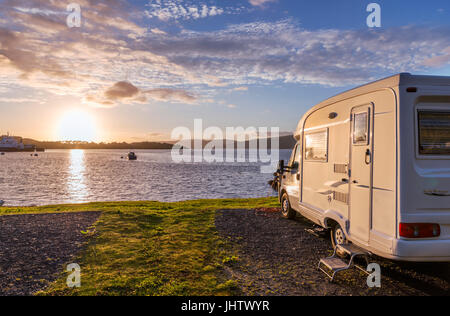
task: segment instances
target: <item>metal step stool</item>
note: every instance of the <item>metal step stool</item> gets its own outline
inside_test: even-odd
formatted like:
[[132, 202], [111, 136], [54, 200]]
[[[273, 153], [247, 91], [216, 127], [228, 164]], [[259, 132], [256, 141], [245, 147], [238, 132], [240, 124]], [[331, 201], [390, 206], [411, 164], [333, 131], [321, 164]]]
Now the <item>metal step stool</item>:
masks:
[[[358, 257], [363, 257], [369, 266], [369, 259], [370, 253], [363, 249], [356, 246], [352, 244], [345, 244], [341, 245], [337, 245], [332, 256], [327, 258], [321, 259], [318, 265], [318, 269], [327, 275], [333, 283], [337, 273], [350, 269], [355, 267], [367, 274], [370, 274], [364, 268], [354, 263], [354, 259]], [[337, 255], [338, 250], [350, 256], [350, 260], [347, 262], [345, 261]], [[324, 268], [326, 267], [329, 271]]]

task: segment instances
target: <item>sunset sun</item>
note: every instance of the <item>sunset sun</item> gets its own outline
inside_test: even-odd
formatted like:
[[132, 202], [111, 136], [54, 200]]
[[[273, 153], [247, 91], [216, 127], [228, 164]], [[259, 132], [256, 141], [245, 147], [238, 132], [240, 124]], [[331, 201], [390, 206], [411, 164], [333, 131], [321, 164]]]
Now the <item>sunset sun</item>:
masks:
[[97, 129], [96, 122], [93, 116], [87, 112], [78, 109], [74, 109], [64, 113], [62, 117], [60, 118], [57, 131], [57, 136], [59, 140], [64, 141], [86, 141], [90, 142], [95, 141], [97, 134]]

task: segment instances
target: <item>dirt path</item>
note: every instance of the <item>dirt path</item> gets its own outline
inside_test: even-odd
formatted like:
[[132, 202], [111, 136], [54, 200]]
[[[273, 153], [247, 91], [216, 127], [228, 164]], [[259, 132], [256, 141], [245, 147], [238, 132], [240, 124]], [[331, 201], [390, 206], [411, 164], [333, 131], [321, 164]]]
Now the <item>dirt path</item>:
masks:
[[30, 295], [37, 291], [42, 290], [48, 283], [54, 281], [65, 265], [78, 254], [87, 238], [81, 231], [86, 231], [89, 226], [96, 222], [100, 214], [99, 212], [84, 212], [80, 213], [71, 213], [0, 216], [0, 295]]
[[216, 226], [221, 236], [231, 241], [232, 246], [239, 254], [239, 259], [228, 267], [228, 271], [240, 284], [244, 295], [450, 295], [450, 263], [438, 264], [407, 264], [395, 263], [379, 258], [373, 258], [372, 262], [376, 262], [381, 265], [382, 273], [382, 286], [378, 289], [369, 289], [366, 284], [367, 275], [355, 269], [351, 270], [338, 277], [336, 284], [328, 282], [325, 275], [317, 269], [318, 260], [331, 254], [331, 245], [328, 239], [316, 237], [306, 232], [304, 228], [312, 228], [313, 224], [299, 216], [295, 221], [283, 219], [279, 213], [250, 210], [224, 210], [218, 212], [216, 218]]

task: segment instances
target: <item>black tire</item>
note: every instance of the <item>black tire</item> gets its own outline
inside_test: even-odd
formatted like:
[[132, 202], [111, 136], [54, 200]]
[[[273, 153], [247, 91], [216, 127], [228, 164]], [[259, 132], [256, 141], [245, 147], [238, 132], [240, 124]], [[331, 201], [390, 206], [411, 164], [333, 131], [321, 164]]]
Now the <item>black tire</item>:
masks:
[[282, 194], [281, 203], [282, 216], [285, 218], [290, 219], [294, 219], [296, 216], [296, 211], [291, 208], [289, 200], [287, 193]]
[[[346, 239], [345, 233], [341, 226], [337, 223], [335, 223], [331, 228], [330, 232], [331, 242], [334, 250], [337, 244], [347, 244], [348, 242], [347, 237]], [[342, 257], [342, 256], [346, 256], [344, 252], [338, 251], [337, 254]]]

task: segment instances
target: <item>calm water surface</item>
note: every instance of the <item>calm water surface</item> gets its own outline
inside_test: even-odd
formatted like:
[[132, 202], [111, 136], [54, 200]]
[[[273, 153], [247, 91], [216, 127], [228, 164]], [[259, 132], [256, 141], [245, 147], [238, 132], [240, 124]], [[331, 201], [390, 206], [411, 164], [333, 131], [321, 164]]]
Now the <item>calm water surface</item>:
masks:
[[[29, 153], [7, 153], [0, 157], [0, 199], [5, 201], [7, 206], [21, 206], [102, 201], [150, 200], [167, 201], [176, 201], [209, 198], [242, 198], [271, 196], [275, 194], [267, 184], [273, 175], [260, 173], [260, 163], [187, 163], [177, 164], [172, 162], [170, 151], [154, 150], [137, 151], [138, 161], [129, 161], [120, 157], [126, 157], [126, 151], [120, 150], [50, 150], [44, 153], [39, 153], [39, 157], [31, 157]], [[280, 150], [280, 159], [288, 159], [290, 152], [286, 150]]]

